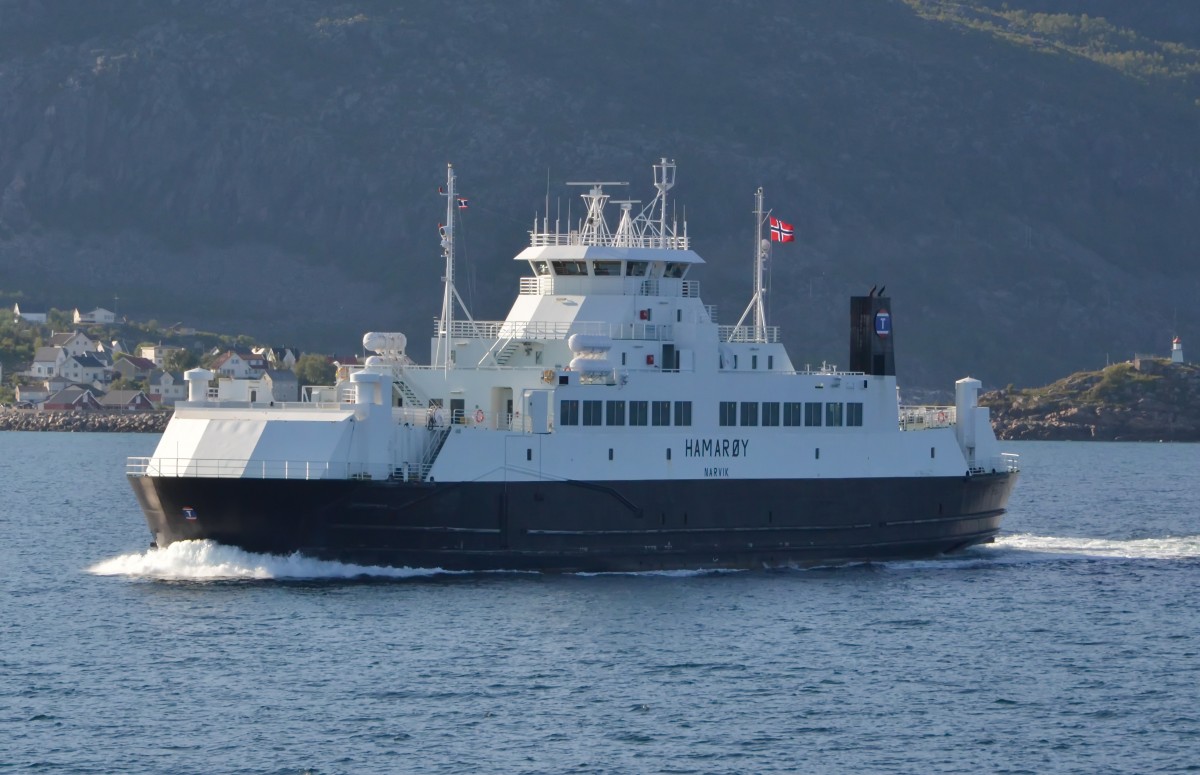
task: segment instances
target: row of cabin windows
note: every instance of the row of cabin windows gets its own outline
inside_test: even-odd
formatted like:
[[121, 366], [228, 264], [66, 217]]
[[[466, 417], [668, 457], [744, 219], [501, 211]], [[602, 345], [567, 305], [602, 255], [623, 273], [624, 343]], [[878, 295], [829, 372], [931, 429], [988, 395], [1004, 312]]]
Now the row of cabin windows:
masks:
[[[596, 260], [591, 262], [591, 275], [596, 276], [622, 276], [622, 262], [625, 276], [640, 277], [648, 275], [649, 261]], [[589, 262], [582, 260], [555, 260], [550, 262], [540, 261], [533, 262], [536, 273], [540, 275], [553, 274], [561, 276], [587, 276], [589, 272]], [[687, 270], [688, 264], [681, 262], [668, 262], [663, 265], [663, 278], [682, 278]]]
[[642, 401], [560, 400], [559, 426], [621, 426], [672, 425], [672, 418], [675, 426], [690, 426], [692, 422], [692, 401]]
[[746, 402], [724, 401], [719, 403], [719, 425], [724, 426], [756, 426], [821, 427], [863, 426], [863, 404], [859, 402], [781, 402]]

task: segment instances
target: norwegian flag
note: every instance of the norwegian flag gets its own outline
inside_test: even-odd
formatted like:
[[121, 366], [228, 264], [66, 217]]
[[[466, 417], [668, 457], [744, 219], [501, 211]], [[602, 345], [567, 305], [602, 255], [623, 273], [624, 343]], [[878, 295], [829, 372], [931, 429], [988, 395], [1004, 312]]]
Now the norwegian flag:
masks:
[[771, 215], [770, 220], [770, 237], [771, 241], [780, 242], [793, 242], [795, 239], [794, 227], [790, 224], [783, 221]]
[[459, 209], [468, 209], [468, 199], [459, 197], [457, 199], [457, 205]]

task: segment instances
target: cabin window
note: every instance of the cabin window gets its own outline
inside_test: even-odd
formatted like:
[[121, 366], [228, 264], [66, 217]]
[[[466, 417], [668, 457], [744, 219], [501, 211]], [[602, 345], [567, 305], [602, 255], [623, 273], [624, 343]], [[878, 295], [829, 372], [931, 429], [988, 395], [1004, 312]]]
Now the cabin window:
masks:
[[742, 402], [740, 406], [740, 425], [745, 426], [758, 426], [758, 412], [759, 406], [757, 402]]
[[805, 402], [804, 407], [804, 425], [810, 427], [817, 427], [821, 426], [821, 418], [822, 404], [819, 402]]
[[732, 401], [722, 401], [719, 405], [719, 426], [733, 426], [737, 424], [737, 418], [736, 413], [737, 407], [737, 403]]
[[680, 262], [668, 262], [665, 267], [663, 276], [667, 278], [682, 278], [686, 272], [688, 264]]
[[606, 424], [610, 426], [625, 426], [625, 401], [606, 401]]
[[846, 426], [859, 427], [863, 425], [863, 404], [856, 402], [849, 402], [845, 404], [846, 410]]
[[651, 406], [652, 412], [652, 424], [655, 426], [669, 426], [671, 422], [670, 401], [654, 401]]
[[751, 366], [752, 370], [757, 370], [758, 366], [758, 355], [752, 355], [752, 361]]
[[648, 418], [648, 401], [629, 401], [629, 424], [632, 426], [646, 426]]
[[767, 355], [767, 370], [773, 370], [773, 355]]
[[574, 276], [587, 275], [587, 267], [586, 262], [577, 260], [562, 260], [551, 262], [555, 274], [565, 276]]
[[841, 427], [843, 424], [843, 405], [839, 402], [825, 403], [825, 425], [831, 427]]
[[648, 268], [648, 262], [644, 261], [628, 261], [626, 267], [626, 272], [627, 276], [645, 276]]
[[602, 415], [602, 401], [598, 400], [586, 400], [582, 402], [583, 406], [583, 426], [597, 426], [601, 425]]
[[794, 427], [802, 426], [802, 404], [799, 402], [785, 402], [783, 406], [784, 411], [783, 426]]
[[596, 276], [621, 276], [621, 262], [610, 260], [598, 260], [593, 262], [593, 274]]
[[579, 402], [576, 400], [562, 400], [560, 403], [560, 413], [559, 422], [560, 426], [575, 426], [579, 425]]
[[692, 426], [692, 401], [674, 401], [675, 426]]
[[738, 355], [733, 353], [732, 360], [732, 366], [735, 371], [738, 367]]
[[763, 402], [761, 408], [762, 411], [761, 416], [762, 420], [761, 424], [764, 426], [780, 426], [780, 404], [777, 402]]

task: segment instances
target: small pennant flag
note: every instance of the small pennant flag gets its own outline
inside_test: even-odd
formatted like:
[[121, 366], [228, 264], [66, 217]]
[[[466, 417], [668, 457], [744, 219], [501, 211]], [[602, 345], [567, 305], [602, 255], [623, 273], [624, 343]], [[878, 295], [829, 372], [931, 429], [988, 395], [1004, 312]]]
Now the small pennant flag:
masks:
[[771, 215], [770, 220], [770, 240], [777, 242], [793, 242], [795, 239], [794, 227], [790, 224], [783, 221]]
[[458, 197], [457, 200], [457, 204], [459, 209], [468, 209], [468, 201], [466, 198]]

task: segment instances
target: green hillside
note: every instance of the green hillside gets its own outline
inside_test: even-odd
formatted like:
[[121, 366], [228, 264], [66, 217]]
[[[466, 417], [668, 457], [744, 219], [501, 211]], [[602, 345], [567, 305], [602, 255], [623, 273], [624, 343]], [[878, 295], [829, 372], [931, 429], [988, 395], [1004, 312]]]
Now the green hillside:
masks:
[[752, 191], [764, 185], [769, 206], [799, 227], [799, 242], [775, 252], [769, 309], [798, 363], [846, 360], [846, 297], [884, 283], [895, 300], [899, 369], [905, 383], [938, 387], [968, 372], [993, 384], [1034, 384], [1137, 351], [1164, 351], [1172, 335], [1200, 341], [1188, 311], [1200, 283], [1195, 253], [1200, 241], [1200, 19], [1190, 0], [1131, 5], [1111, 0], [772, 2], [761, 0], [546, 5], [537, 1], [400, 5], [382, 0], [329, 4], [312, 0], [181, 3], [0, 0], [0, 287], [61, 306], [102, 304], [118, 294], [131, 314], [333, 349], [351, 348], [362, 330], [404, 330], [419, 356], [440, 300], [436, 228], [443, 215], [435, 190], [451, 160], [472, 203], [461, 230], [463, 290], [477, 318], [505, 316], [521, 270], [511, 262], [549, 191], [552, 211], [567, 213], [570, 179], [629, 180], [631, 198], [649, 198], [649, 164], [664, 154], [680, 163], [675, 199], [706, 265], [698, 276], [704, 296], [731, 324], [749, 299]]

